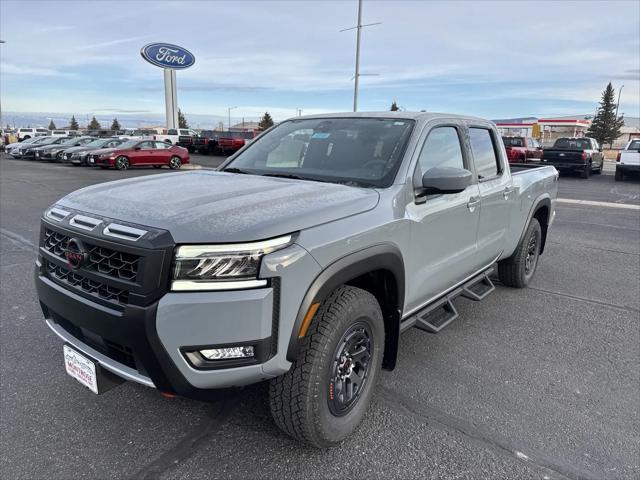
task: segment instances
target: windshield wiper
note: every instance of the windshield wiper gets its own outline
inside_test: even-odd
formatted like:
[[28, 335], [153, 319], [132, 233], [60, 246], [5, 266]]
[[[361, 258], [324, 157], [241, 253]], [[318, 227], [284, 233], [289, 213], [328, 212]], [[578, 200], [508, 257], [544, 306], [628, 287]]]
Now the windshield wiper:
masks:
[[250, 172], [234, 167], [230, 167], [222, 170], [222, 171], [227, 173], [246, 174], [251, 174]]
[[263, 176], [274, 177], [291, 179], [306, 180], [313, 180], [315, 179], [304, 178], [295, 174], [281, 173], [266, 173], [260, 175]]

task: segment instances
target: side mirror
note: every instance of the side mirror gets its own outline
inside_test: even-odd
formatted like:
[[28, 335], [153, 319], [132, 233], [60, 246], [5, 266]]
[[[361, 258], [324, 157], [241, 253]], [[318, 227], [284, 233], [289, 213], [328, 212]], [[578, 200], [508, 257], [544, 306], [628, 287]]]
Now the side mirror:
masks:
[[136, 151], [142, 150], [141, 149], [141, 147], [137, 146], [133, 149]]
[[422, 184], [425, 194], [450, 194], [462, 192], [472, 183], [472, 173], [466, 169], [453, 167], [434, 167], [425, 172], [422, 179]]

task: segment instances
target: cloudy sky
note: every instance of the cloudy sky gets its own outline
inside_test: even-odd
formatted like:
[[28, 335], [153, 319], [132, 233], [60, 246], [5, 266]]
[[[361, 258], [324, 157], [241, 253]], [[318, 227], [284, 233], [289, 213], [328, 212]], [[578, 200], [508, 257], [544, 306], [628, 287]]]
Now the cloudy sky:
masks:
[[[196, 65], [178, 73], [178, 96], [180, 108], [188, 114], [226, 115], [228, 106], [238, 106], [233, 116], [255, 117], [268, 109], [278, 120], [294, 115], [298, 107], [305, 113], [351, 110], [352, 99], [355, 32], [338, 32], [356, 24], [356, 1], [196, 1], [84, 1], [0, 1], [1, 65], [2, 110], [17, 112], [67, 112], [104, 114], [164, 112], [162, 70], [143, 61], [138, 51], [146, 43], [160, 41], [182, 45], [196, 55]], [[394, 98], [403, 109], [457, 112], [492, 118], [563, 115], [593, 112], [601, 91], [610, 80], [616, 89], [624, 83], [620, 110], [630, 116], [640, 116], [640, 1], [531, 2], [395, 1], [364, 0], [363, 23], [383, 22], [363, 30], [362, 51], [362, 72], [379, 74], [361, 78], [360, 110], [386, 110]]]

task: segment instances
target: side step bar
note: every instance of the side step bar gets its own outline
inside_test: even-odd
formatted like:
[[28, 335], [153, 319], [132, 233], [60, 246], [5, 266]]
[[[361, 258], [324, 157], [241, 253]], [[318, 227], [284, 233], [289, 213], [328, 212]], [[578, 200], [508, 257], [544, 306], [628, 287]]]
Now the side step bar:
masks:
[[452, 301], [460, 295], [474, 301], [482, 301], [496, 289], [489, 276], [493, 271], [493, 267], [491, 267], [423, 308], [417, 312], [402, 320], [399, 331], [403, 332], [414, 326], [430, 333], [437, 333], [454, 321], [459, 315]]

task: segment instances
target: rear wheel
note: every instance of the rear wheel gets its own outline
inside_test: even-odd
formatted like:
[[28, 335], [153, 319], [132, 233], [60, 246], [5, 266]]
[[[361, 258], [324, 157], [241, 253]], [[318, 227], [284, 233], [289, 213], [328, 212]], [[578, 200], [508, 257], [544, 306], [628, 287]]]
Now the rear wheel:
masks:
[[584, 167], [584, 168], [581, 173], [581, 178], [587, 179], [589, 178], [592, 171], [592, 167], [591, 162], [587, 162]]
[[522, 288], [528, 285], [535, 273], [537, 267], [542, 239], [542, 231], [539, 223], [536, 218], [532, 218], [525, 234], [512, 256], [498, 263], [498, 277], [503, 284], [511, 287]]
[[384, 324], [380, 307], [375, 297], [367, 291], [349, 286], [341, 286], [326, 299], [314, 317], [309, 331], [303, 340], [296, 360], [287, 373], [271, 381], [269, 391], [271, 413], [276, 424], [285, 432], [295, 438], [319, 448], [329, 447], [343, 440], [357, 428], [368, 408], [381, 366], [384, 341]]
[[169, 162], [169, 167], [172, 169], [178, 169], [181, 167], [182, 163], [180, 157], [176, 156], [172, 156]]
[[124, 156], [120, 156], [116, 158], [115, 163], [115, 168], [118, 170], [127, 170], [130, 166], [129, 159]]
[[615, 175], [614, 179], [616, 180], [614, 181], [623, 181], [624, 176], [621, 170], [616, 169]]

